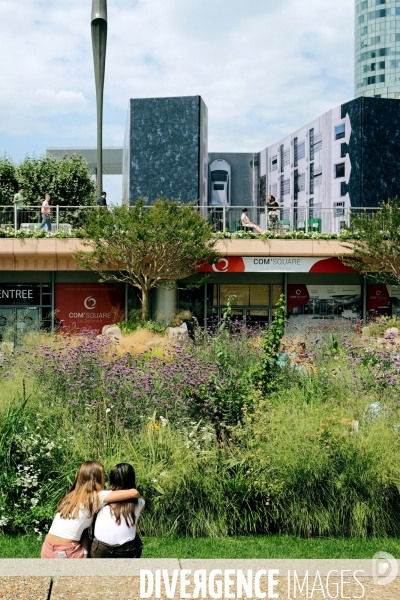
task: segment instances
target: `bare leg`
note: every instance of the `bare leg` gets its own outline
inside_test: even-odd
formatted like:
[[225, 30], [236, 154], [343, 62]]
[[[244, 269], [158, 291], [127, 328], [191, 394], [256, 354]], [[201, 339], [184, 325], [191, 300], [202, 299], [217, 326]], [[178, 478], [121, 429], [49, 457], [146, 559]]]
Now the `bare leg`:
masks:
[[253, 227], [257, 233], [261, 234], [264, 233], [259, 226], [258, 226], [254, 224]]
[[87, 554], [88, 558], [89, 556], [89, 540], [88, 531], [89, 530], [85, 529], [82, 534], [82, 536], [80, 542], [82, 547]]

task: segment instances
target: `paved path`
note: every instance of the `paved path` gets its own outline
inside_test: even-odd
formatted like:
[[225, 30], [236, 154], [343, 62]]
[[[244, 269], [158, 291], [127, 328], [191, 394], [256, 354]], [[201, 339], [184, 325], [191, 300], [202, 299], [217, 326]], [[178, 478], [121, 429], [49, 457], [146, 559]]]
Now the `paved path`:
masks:
[[[367, 600], [400, 600], [400, 576], [386, 586], [375, 584], [372, 575], [372, 560], [351, 561], [325, 560], [215, 560], [160, 559], [126, 560], [92, 560], [86, 561], [76, 560], [66, 561], [29, 559], [11, 560], [2, 559], [0, 563], [0, 600], [136, 600], [140, 598], [140, 583], [139, 574], [141, 569], [149, 570], [154, 574], [156, 569], [164, 569], [172, 576], [174, 569], [192, 571], [185, 576], [193, 581], [186, 588], [186, 593], [194, 595], [193, 571], [204, 569], [208, 575], [214, 569], [242, 570], [246, 577], [248, 568], [253, 570], [253, 578], [257, 570], [279, 569], [279, 575], [274, 575], [275, 583], [274, 591], [281, 599], [310, 598], [317, 600], [325, 598], [363, 598]], [[266, 600], [268, 596], [268, 578], [260, 577], [260, 590], [266, 592]], [[181, 598], [180, 589], [180, 578], [173, 598], [177, 600]], [[231, 592], [236, 593], [236, 574], [230, 574], [233, 581]], [[294, 570], [300, 585], [305, 584], [301, 592], [298, 583], [294, 589]], [[167, 600], [165, 588], [162, 582], [161, 587], [161, 599]], [[339, 577], [326, 577], [331, 570], [336, 570]], [[352, 575], [358, 570], [357, 581]], [[341, 570], [345, 571], [341, 582], [340, 575]], [[308, 570], [308, 590], [305, 576]]]

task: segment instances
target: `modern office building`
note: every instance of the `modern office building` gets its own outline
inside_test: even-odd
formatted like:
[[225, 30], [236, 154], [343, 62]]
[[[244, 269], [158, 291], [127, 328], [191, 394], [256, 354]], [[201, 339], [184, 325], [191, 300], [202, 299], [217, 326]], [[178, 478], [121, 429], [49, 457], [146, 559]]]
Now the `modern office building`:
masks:
[[400, 3], [396, 0], [355, 0], [355, 97], [366, 96], [400, 99]]
[[131, 99], [129, 103], [123, 151], [123, 200], [132, 204], [141, 196], [146, 197], [150, 202], [155, 200], [158, 195], [163, 194], [167, 197], [178, 199], [184, 203], [199, 200], [201, 205], [207, 205], [208, 183], [208, 132], [207, 107], [200, 96], [186, 97], [157, 98], [143, 99]]
[[377, 207], [383, 202], [400, 195], [400, 186], [397, 174], [400, 168], [400, 104], [395, 100], [362, 97], [334, 108], [295, 132], [260, 152], [259, 168], [260, 180], [259, 190], [266, 190], [276, 198], [280, 205], [280, 219], [289, 229], [305, 229], [338, 233], [343, 226], [348, 223], [350, 209], [370, 208]]

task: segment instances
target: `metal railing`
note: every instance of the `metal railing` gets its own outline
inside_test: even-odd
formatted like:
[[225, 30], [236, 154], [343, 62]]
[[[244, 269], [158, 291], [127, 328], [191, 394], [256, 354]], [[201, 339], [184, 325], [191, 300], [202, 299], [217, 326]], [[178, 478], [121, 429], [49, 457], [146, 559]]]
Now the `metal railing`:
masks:
[[213, 225], [216, 232], [227, 232], [250, 231], [256, 233], [270, 231], [280, 233], [293, 232], [297, 231], [307, 233], [332, 233], [339, 234], [343, 228], [351, 228], [355, 216], [364, 216], [371, 219], [382, 210], [378, 207], [365, 208], [339, 207], [322, 208], [317, 206], [290, 208], [281, 207], [275, 210], [268, 210], [268, 206], [247, 207], [246, 218], [242, 219], [242, 212], [243, 206], [234, 206], [212, 207], [208, 206], [199, 208], [202, 215]]
[[[42, 227], [42, 221], [41, 206], [35, 205], [26, 205], [20, 210], [15, 206], [0, 206], [0, 228], [12, 227], [16, 230], [22, 229], [27, 231], [38, 230]], [[51, 231], [63, 230], [72, 234], [72, 230], [81, 227], [84, 222], [85, 216], [88, 212], [98, 208], [93, 206], [76, 206], [50, 205], [50, 211]]]
[[[339, 234], [343, 228], [351, 228], [354, 216], [361, 215], [371, 219], [380, 212], [380, 207], [364, 208], [358, 208], [339, 206], [324, 208], [318, 206], [290, 208], [281, 207], [273, 212], [264, 206], [200, 206], [195, 208], [212, 225], [215, 232], [231, 232], [248, 231], [258, 233], [268, 231], [274, 231], [281, 233], [300, 231], [307, 233], [334, 233]], [[28, 231], [39, 230], [42, 224], [41, 206], [26, 205], [20, 211], [14, 206], [0, 206], [0, 228], [12, 227], [16, 230], [20, 229]], [[97, 206], [74, 206], [50, 205], [51, 231], [63, 230], [71, 235], [73, 230], [82, 226], [89, 211], [105, 209]], [[242, 217], [243, 208], [247, 208], [246, 219]]]

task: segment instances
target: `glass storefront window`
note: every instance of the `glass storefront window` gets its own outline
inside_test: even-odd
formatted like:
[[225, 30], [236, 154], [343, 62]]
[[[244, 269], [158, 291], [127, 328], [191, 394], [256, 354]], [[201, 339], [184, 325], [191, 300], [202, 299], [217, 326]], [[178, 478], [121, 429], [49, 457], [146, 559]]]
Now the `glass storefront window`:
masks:
[[220, 305], [225, 307], [228, 303], [229, 298], [231, 298], [231, 306], [245, 306], [249, 305], [249, 285], [239, 284], [220, 284]]
[[276, 306], [281, 296], [284, 292], [283, 291], [283, 285], [279, 284], [274, 284], [272, 287], [272, 306]]
[[270, 302], [270, 285], [250, 285], [250, 297], [249, 306], [269, 306]]

